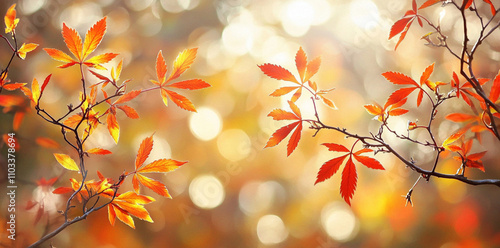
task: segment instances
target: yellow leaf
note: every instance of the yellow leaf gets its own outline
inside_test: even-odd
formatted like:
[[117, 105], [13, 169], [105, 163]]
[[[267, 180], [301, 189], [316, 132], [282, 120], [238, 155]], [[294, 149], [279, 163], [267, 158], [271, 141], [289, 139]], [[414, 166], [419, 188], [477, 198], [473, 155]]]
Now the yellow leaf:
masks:
[[40, 45], [33, 43], [29, 43], [27, 44], [23, 43], [23, 44], [17, 52], [19, 57], [24, 60], [26, 57], [27, 53], [32, 51], [38, 47]]
[[62, 154], [54, 153], [54, 155], [57, 161], [65, 168], [72, 171], [79, 171], [79, 168], [76, 163], [72, 158], [65, 154]]

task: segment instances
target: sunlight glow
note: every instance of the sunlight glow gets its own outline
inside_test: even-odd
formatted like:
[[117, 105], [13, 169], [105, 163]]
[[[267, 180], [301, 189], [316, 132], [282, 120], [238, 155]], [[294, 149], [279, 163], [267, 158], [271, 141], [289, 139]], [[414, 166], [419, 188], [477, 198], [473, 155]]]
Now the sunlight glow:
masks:
[[282, 25], [286, 32], [291, 35], [296, 37], [303, 36], [309, 29], [313, 22], [315, 14], [314, 9], [308, 1], [297, 0], [289, 3], [285, 6], [284, 11], [281, 16]]
[[217, 144], [220, 154], [225, 158], [231, 161], [235, 162], [241, 160], [245, 158], [250, 154], [251, 148], [251, 141], [248, 135], [243, 131], [239, 129], [232, 129], [224, 131], [220, 134], [217, 140]]
[[257, 234], [259, 239], [263, 244], [268, 245], [277, 244], [283, 242], [288, 236], [288, 231], [285, 226], [281, 218], [275, 215], [265, 215], [259, 219], [257, 226]]
[[189, 121], [189, 125], [190, 129], [194, 136], [201, 140], [206, 141], [210, 140], [216, 137], [221, 132], [222, 126], [222, 122], [221, 117], [215, 110], [206, 107], [202, 107], [197, 110], [199, 112], [191, 114]]
[[201, 208], [208, 209], [212, 209], [220, 205], [223, 201], [225, 197], [225, 191], [223, 186], [219, 180], [215, 176], [211, 175], [202, 175], [193, 179], [189, 187], [189, 194], [190, 198], [195, 205]]
[[377, 5], [373, 1], [369, 0], [356, 0], [351, 2], [350, 9], [351, 20], [359, 27], [366, 29], [377, 25], [380, 21], [380, 14]]
[[334, 202], [324, 207], [321, 213], [321, 218], [322, 226], [326, 233], [332, 238], [338, 241], [345, 242], [351, 240], [357, 233], [359, 229], [356, 216], [355, 216], [350, 208], [343, 203], [339, 202]]

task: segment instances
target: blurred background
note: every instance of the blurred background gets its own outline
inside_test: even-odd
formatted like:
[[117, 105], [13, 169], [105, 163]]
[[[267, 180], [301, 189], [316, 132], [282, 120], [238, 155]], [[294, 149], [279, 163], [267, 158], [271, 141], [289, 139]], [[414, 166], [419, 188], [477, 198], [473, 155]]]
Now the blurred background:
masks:
[[[140, 119], [132, 120], [119, 113], [120, 141], [116, 146], [104, 125], [99, 128], [86, 146], [107, 148], [114, 154], [87, 158], [89, 177], [97, 180], [96, 170], [115, 180], [125, 170], [131, 172], [140, 141], [154, 133], [154, 149], [148, 161], [169, 158], [190, 162], [173, 173], [156, 177], [167, 185], [174, 199], [164, 199], [147, 189], [143, 192], [158, 200], [146, 206], [155, 223], [149, 223], [135, 219], [135, 230], [118, 221], [113, 228], [109, 223], [106, 209], [93, 214], [88, 219], [69, 227], [50, 242], [56, 247], [334, 247], [500, 247], [500, 189], [492, 186], [470, 186], [454, 181], [433, 178], [428, 182], [420, 181], [413, 193], [413, 206], [406, 206], [404, 197], [419, 176], [387, 154], [376, 155], [387, 170], [377, 171], [358, 166], [358, 186], [350, 207], [339, 197], [340, 171], [329, 180], [313, 186], [321, 164], [338, 155], [322, 147], [320, 143], [333, 142], [351, 146], [354, 141], [332, 132], [323, 131], [313, 139], [313, 131], [305, 129], [297, 149], [290, 157], [286, 156], [286, 141], [276, 147], [263, 149], [271, 133], [287, 123], [274, 121], [266, 116], [272, 109], [286, 107], [286, 101], [267, 96], [285, 83], [266, 77], [257, 66], [264, 63], [279, 64], [296, 74], [294, 56], [301, 45], [310, 59], [320, 56], [323, 63], [314, 79], [322, 89], [336, 88], [327, 96], [337, 104], [338, 111], [320, 105], [320, 116], [325, 123], [365, 135], [377, 131], [378, 123], [361, 106], [375, 101], [382, 104], [395, 88], [379, 74], [388, 71], [399, 71], [417, 80], [428, 65], [437, 62], [431, 80], [449, 82], [453, 71], [458, 71], [458, 62], [446, 50], [427, 46], [420, 37], [431, 30], [414, 23], [404, 42], [394, 51], [398, 37], [388, 40], [390, 28], [411, 6], [411, 1], [387, 0], [131, 0], [34, 0], [12, 1], [0, 2], [2, 16], [14, 2], [20, 19], [16, 32], [19, 42], [36, 42], [41, 46], [29, 54], [26, 61], [16, 60], [9, 73], [10, 80], [30, 83], [34, 77], [41, 81], [49, 74], [54, 74], [42, 100], [45, 109], [60, 114], [77, 99], [80, 75], [76, 67], [63, 70], [41, 48], [55, 48], [68, 52], [61, 35], [62, 21], [83, 35], [89, 27], [104, 16], [108, 17], [108, 30], [97, 52], [121, 53], [118, 58], [105, 66], [116, 66], [122, 58], [124, 67], [121, 79], [131, 79], [127, 89], [150, 88], [149, 79], [156, 79], [154, 66], [157, 53], [162, 50], [170, 69], [177, 54], [186, 48], [198, 47], [198, 55], [193, 65], [180, 79], [200, 78], [211, 84], [211, 88], [184, 94], [195, 103], [198, 113], [185, 112], [172, 103], [167, 109], [156, 91], [141, 95], [129, 104], [138, 110]], [[71, 149], [65, 146], [58, 129], [44, 122], [31, 109], [16, 132], [20, 147], [17, 151], [17, 242], [11, 244], [2, 230], [0, 245], [25, 247], [62, 223], [56, 211], [62, 209], [67, 196], [50, 194], [54, 187], [67, 186], [74, 173], [64, 173], [53, 157], [54, 152], [71, 154]], [[453, 8], [434, 6], [422, 12], [434, 23], [440, 22], [453, 48], [458, 49], [461, 25]], [[490, 150], [483, 159], [487, 173], [476, 170], [467, 170], [469, 178], [500, 178], [498, 143], [485, 134], [482, 143], [474, 142], [474, 151]], [[491, 79], [497, 74], [500, 56], [499, 35], [495, 33], [476, 57], [477, 75]], [[443, 119], [448, 113], [471, 110], [461, 103], [444, 105], [436, 121], [435, 133], [440, 141], [460, 126]], [[391, 140], [406, 157], [412, 157], [425, 168], [431, 169], [433, 152], [396, 140]], [[429, 104], [424, 101], [423, 107], [390, 123], [399, 130], [406, 130], [407, 120], [426, 122]], [[46, 214], [33, 226], [36, 209], [25, 211], [28, 200], [44, 201]], [[2, 113], [0, 122], [1, 134], [12, 131], [12, 113]], [[438, 172], [454, 173], [459, 165], [457, 161], [449, 160], [439, 165]], [[62, 145], [54, 148], [42, 147], [33, 140], [46, 136]], [[11, 54], [3, 42], [0, 46], [0, 61], [4, 67]], [[5, 231], [7, 198], [1, 197], [1, 228]], [[54, 186], [40, 186], [35, 182], [59, 176]], [[312, 116], [311, 104], [298, 101], [305, 116]], [[490, 15], [489, 6], [480, 1], [475, 1], [486, 16]], [[133, 188], [128, 180], [122, 187], [121, 192]], [[416, 106], [413, 98], [406, 107]], [[415, 133], [423, 139], [426, 133]], [[2, 154], [7, 152], [3, 143]]]

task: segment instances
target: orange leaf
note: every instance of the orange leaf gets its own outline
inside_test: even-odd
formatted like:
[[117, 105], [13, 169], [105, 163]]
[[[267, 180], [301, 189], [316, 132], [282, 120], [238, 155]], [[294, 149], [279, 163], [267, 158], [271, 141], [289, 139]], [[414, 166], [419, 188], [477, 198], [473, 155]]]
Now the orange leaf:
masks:
[[316, 184], [320, 182], [322, 182], [332, 177], [338, 170], [347, 156], [349, 155], [347, 154], [333, 159], [332, 159], [324, 163], [320, 169], [317, 175], [317, 179], [315, 183]]
[[365, 156], [361, 156], [354, 154], [354, 158], [359, 162], [366, 166], [367, 167], [373, 169], [385, 170], [381, 163], [377, 160], [373, 158]]
[[106, 69], [100, 65], [103, 64], [104, 64], [110, 61], [115, 58], [118, 54], [116, 53], [106, 53], [98, 55], [97, 55], [85, 61], [84, 64], [90, 67], [103, 70], [103, 69]]
[[[162, 95], [165, 94], [170, 99], [178, 106], [183, 109], [194, 112], [197, 112], [193, 104], [190, 100], [183, 96], [175, 92], [163, 89], [162, 90]], [[165, 103], [165, 98], [164, 101]]]
[[484, 152], [475, 153], [467, 156], [467, 159], [474, 161], [478, 161], [479, 160], [485, 155], [487, 151], [482, 151]]
[[143, 195], [139, 195], [134, 192], [130, 191], [128, 191], [116, 197], [116, 199], [122, 201], [134, 204], [147, 204], [155, 201], [156, 200], [152, 197]]
[[25, 44], [24, 42], [17, 52], [18, 56], [22, 59], [24, 60], [26, 57], [27, 53], [32, 51], [38, 47], [40, 45], [33, 43]]
[[273, 120], [299, 120], [301, 119], [294, 114], [290, 112], [280, 109], [275, 109], [269, 113], [268, 116], [269, 117], [273, 117]]
[[408, 76], [398, 72], [389, 71], [381, 74], [389, 81], [394, 84], [399, 85], [413, 85], [418, 87], [419, 86], [413, 79]]
[[200, 79], [191, 79], [193, 80], [189, 80], [178, 82], [168, 85], [168, 87], [178, 88], [183, 89], [194, 90], [206, 88], [211, 86], [211, 85]]
[[5, 31], [6, 34], [14, 31], [20, 19], [16, 18], [16, 9], [15, 11], [16, 4], [13, 4], [7, 11], [7, 12], [4, 18], [5, 26], [6, 26]]
[[381, 107], [380, 105], [376, 104], [368, 104], [364, 105], [364, 107], [367, 111], [369, 114], [373, 115], [378, 116], [384, 113], [384, 111]]
[[331, 143], [324, 143], [320, 145], [323, 145], [327, 147], [329, 151], [340, 152], [351, 152], [344, 146], [339, 144]]
[[294, 151], [298, 144], [300, 140], [301, 136], [302, 127], [302, 122], [297, 122], [299, 123], [297, 127], [291, 137], [287, 145], [287, 156], [288, 156]]
[[24, 117], [26, 113], [27, 112], [23, 112], [19, 111], [14, 114], [13, 123], [13, 128], [16, 132], [18, 130]]
[[111, 204], [109, 204], [108, 207], [108, 219], [111, 225], [114, 226], [116, 218], [116, 212], [114, 210], [115, 207]]
[[83, 62], [82, 55], [82, 40], [80, 36], [76, 31], [75, 29], [70, 28], [64, 23], [63, 22], [62, 34], [66, 45], [72, 54], [77, 58], [79, 62]]
[[70, 187], [60, 187], [55, 189], [51, 192], [54, 194], [62, 194], [69, 193], [75, 191]]
[[319, 95], [323, 102], [324, 103], [331, 108], [335, 110], [338, 109], [336, 105], [335, 106], [334, 102], [327, 98], [326, 98], [321, 95]]
[[133, 108], [126, 105], [121, 105], [123, 106], [116, 106], [120, 109], [127, 115], [127, 117], [134, 119], [138, 119], [139, 117], [138, 113]]
[[[114, 205], [112, 205], [114, 212], [117, 218], [124, 223], [131, 227], [135, 229], [135, 225], [132, 217], [130, 216], [128, 212]], [[114, 221], [113, 222], [114, 224]]]
[[65, 168], [72, 171], [78, 171], [79, 169], [78, 165], [76, 163], [72, 158], [65, 154], [62, 154], [54, 153], [54, 155], [57, 161]]
[[41, 94], [40, 89], [40, 87], [35, 77], [32, 82], [32, 86], [31, 93], [32, 91], [32, 96], [31, 100], [37, 105]]
[[48, 48], [44, 48], [44, 49], [48, 55], [52, 57], [55, 60], [63, 62], [66, 62], [66, 64], [58, 66], [60, 68], [66, 68], [74, 65], [78, 63], [78, 62], [74, 60], [67, 54], [57, 49]]
[[38, 145], [39, 145], [46, 148], [52, 148], [56, 149], [60, 147], [58, 143], [55, 141], [51, 139], [44, 137], [39, 137], [35, 140]]
[[295, 122], [286, 126], [282, 127], [272, 134], [265, 147], [264, 148], [276, 146], [278, 144], [284, 139], [285, 139], [292, 130], [299, 125], [300, 122]]
[[11, 84], [7, 84], [2, 87], [4, 89], [11, 91], [22, 88], [22, 87], [26, 85], [26, 83], [13, 83]]
[[492, 0], [483, 0], [484, 2], [490, 5], [490, 9], [493, 16], [496, 14], [496, 10], [492, 2], [490, 1]]
[[460, 113], [454, 113], [447, 115], [445, 118], [451, 121], [456, 122], [465, 122], [472, 121], [477, 118], [476, 117], [476, 116]]
[[426, 8], [435, 4], [444, 0], [428, 0], [422, 4], [419, 8], [419, 10], [422, 9]]
[[300, 79], [303, 80], [305, 75], [307, 63], [307, 57], [305, 53], [302, 48], [303, 47], [300, 47], [296, 54], [295, 59], [296, 66], [299, 73]]
[[80, 122], [82, 119], [81, 115], [75, 114], [64, 121], [63, 124], [69, 127], [73, 128], [77, 126]]
[[342, 178], [340, 190], [341, 195], [346, 202], [350, 205], [351, 205], [350, 200], [351, 200], [356, 189], [357, 183], [357, 174], [356, 169], [351, 157], [350, 157], [347, 162], [343, 170], [342, 174]]
[[133, 187], [135, 192], [138, 193], [140, 192], [140, 186], [139, 182], [137, 178], [137, 174], [134, 174], [132, 180]]
[[171, 198], [171, 197], [165, 185], [160, 182], [145, 176], [141, 175], [142, 174], [137, 174], [137, 177], [140, 183], [146, 187], [151, 189], [152, 190], [156, 193], [167, 198]]
[[153, 221], [150, 216], [146, 209], [145, 209], [143, 205], [138, 204], [134, 204], [127, 202], [118, 201], [114, 201], [113, 204], [124, 210], [129, 214], [134, 216], [140, 219], [153, 223]]
[[304, 82], [307, 81], [318, 72], [321, 63], [321, 59], [322, 58], [318, 57], [314, 59], [307, 64], [307, 68], [306, 73], [304, 78]]
[[153, 145], [153, 134], [152, 136], [145, 138], [141, 143], [136, 157], [135, 164], [135, 169], [137, 170], [145, 161], [148, 157], [152, 149]]
[[281, 96], [287, 94], [296, 89], [300, 87], [298, 86], [295, 86], [291, 87], [283, 87], [276, 90], [272, 93], [269, 95], [272, 96], [276, 97]]
[[401, 34], [399, 39], [395, 47], [395, 49], [396, 51], [398, 47], [404, 39], [407, 33], [412, 22], [411, 21]]
[[180, 53], [179, 54], [174, 62], [172, 74], [169, 77], [168, 81], [172, 80], [179, 77], [179, 76], [191, 66], [194, 61], [196, 57], [197, 52], [197, 48], [194, 48], [190, 49], [186, 49]]
[[87, 32], [85, 38], [85, 40], [83, 46], [83, 50], [81, 59], [84, 60], [88, 55], [94, 51], [101, 42], [106, 31], [106, 17], [104, 17], [93, 25]]
[[52, 74], [50, 74], [45, 78], [44, 82], [41, 87], [41, 94], [43, 94], [44, 90], [51, 78]]
[[100, 155], [104, 155], [111, 154], [112, 152], [108, 150], [100, 148], [95, 148], [88, 150], [85, 152], [92, 154]]
[[133, 90], [135, 91], [131, 91], [123, 95], [117, 100], [114, 103], [114, 105], [124, 103], [129, 101], [133, 99], [138, 96], [141, 92], [141, 90]]
[[450, 144], [456, 141], [461, 137], [463, 136], [463, 134], [468, 130], [464, 129], [466, 130], [461, 130], [451, 135], [443, 142], [442, 147], [449, 150], [448, 147]]
[[393, 109], [388, 112], [389, 115], [392, 116], [399, 116], [405, 114], [409, 112], [409, 110], [398, 108], [397, 109]]
[[293, 101], [288, 101], [290, 107], [294, 114], [300, 119], [301, 119], [301, 114], [300, 110]]
[[156, 61], [156, 67], [155, 65], [157, 77], [159, 84], [159, 85], [163, 85], [165, 83], [166, 77], [165, 77], [167, 70], [167, 68], [165, 60], [162, 54], [162, 51], [160, 50], [157, 56]]
[[114, 114], [108, 114], [107, 119], [107, 124], [108, 130], [113, 139], [114, 139], [115, 143], [118, 143], [120, 131], [120, 128], [118, 123]]
[[173, 171], [177, 169], [181, 166], [188, 162], [182, 162], [170, 159], [159, 159], [147, 165], [142, 167], [135, 171], [142, 173], [165, 173]]
[[302, 87], [300, 87], [294, 94], [291, 99], [292, 102], [296, 102], [300, 97], [302, 93]]
[[291, 72], [284, 68], [280, 66], [272, 64], [267, 63], [259, 66], [260, 69], [268, 76], [274, 79], [288, 81], [293, 82], [299, 84], [295, 77], [291, 74]]

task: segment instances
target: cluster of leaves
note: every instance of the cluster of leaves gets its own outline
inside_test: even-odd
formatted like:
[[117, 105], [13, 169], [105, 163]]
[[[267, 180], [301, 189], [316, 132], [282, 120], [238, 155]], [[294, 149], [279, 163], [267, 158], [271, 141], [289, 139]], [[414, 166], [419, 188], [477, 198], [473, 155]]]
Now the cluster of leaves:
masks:
[[0, 36], [7, 44], [12, 52], [9, 60], [5, 66], [0, 72], [0, 106], [3, 107], [3, 113], [14, 113], [13, 124], [13, 129], [18, 130], [25, 115], [29, 110], [29, 106], [23, 97], [15, 94], [1, 94], [5, 88], [6, 91], [16, 91], [25, 88], [26, 83], [11, 82], [8, 76], [9, 69], [15, 57], [19, 58], [23, 60], [25, 59], [28, 53], [34, 50], [38, 47], [38, 44], [32, 43], [23, 43], [19, 48], [15, 30], [19, 21], [16, 15], [17, 13], [15, 8], [17, 4], [12, 4], [4, 16], [5, 30], [5, 35], [0, 35]]
[[[65, 112], [58, 117], [43, 108], [43, 97], [45, 90], [49, 87], [52, 74], [48, 75], [41, 84], [34, 78], [29, 89], [26, 83], [10, 83], [7, 77], [8, 66], [2, 72], [0, 89], [13, 90], [21, 90], [30, 101], [33, 108], [42, 119], [60, 129], [65, 142], [73, 149], [75, 153], [53, 153], [54, 157], [64, 170], [78, 172], [80, 178], [71, 178], [68, 186], [59, 187], [51, 193], [58, 194], [69, 194], [65, 208], [59, 212], [64, 219], [64, 223], [31, 246], [36, 246], [58, 234], [68, 226], [84, 219], [93, 212], [108, 207], [109, 222], [114, 225], [116, 218], [131, 227], [136, 228], [132, 216], [150, 222], [154, 222], [144, 206], [156, 200], [152, 197], [142, 194], [141, 185], [164, 197], [171, 198], [165, 184], [147, 176], [150, 173], [166, 173], [174, 171], [186, 163], [171, 159], [160, 159], [147, 164], [145, 162], [153, 149], [153, 135], [144, 139], [140, 145], [132, 172], [124, 172], [115, 179], [106, 177], [97, 171], [97, 179], [91, 179], [85, 164], [86, 157], [97, 155], [110, 155], [111, 151], [98, 147], [87, 149], [85, 143], [100, 125], [105, 125], [114, 141], [118, 144], [120, 132], [118, 109], [131, 119], [139, 119], [139, 113], [127, 104], [140, 95], [158, 90], [165, 105], [170, 101], [179, 107], [196, 113], [195, 105], [188, 99], [176, 91], [183, 90], [195, 90], [209, 87], [211, 85], [200, 79], [176, 81], [194, 62], [197, 52], [196, 48], [183, 50], [175, 59], [171, 73], [167, 76], [167, 64], [160, 49], [156, 61], [157, 80], [151, 80], [153, 87], [146, 89], [128, 90], [129, 80], [120, 80], [123, 67], [123, 60], [111, 69], [111, 73], [107, 76], [105, 64], [116, 58], [119, 53], [103, 53], [92, 56], [102, 41], [107, 29], [106, 16], [95, 23], [87, 32], [84, 41], [77, 31], [63, 23], [62, 28], [62, 37], [70, 54], [54, 48], [44, 48], [45, 52], [54, 60], [64, 62], [57, 67], [64, 69], [77, 66], [81, 77], [79, 97], [76, 106], [68, 104]], [[15, 54], [24, 60], [27, 53], [36, 48], [37, 44], [23, 44], [18, 50], [15, 35], [15, 27], [19, 21], [16, 17], [15, 4], [8, 11], [5, 17], [6, 33], [12, 34], [14, 45], [4, 36], [2, 36], [14, 51], [10, 63]], [[0, 96], [0, 105], [4, 107], [4, 112], [23, 106], [28, 111], [29, 107], [21, 96]], [[39, 205], [35, 223], [43, 216], [44, 202], [29, 201], [27, 210]], [[36, 142], [45, 147], [61, 148], [58, 143], [48, 138], [38, 138]], [[118, 191], [127, 178], [131, 178], [133, 190], [122, 193]], [[40, 180], [38, 186], [49, 188], [58, 181], [58, 176], [49, 180]], [[76, 207], [75, 198], [79, 201], [82, 212], [76, 216], [69, 212]], [[14, 122], [15, 129], [20, 125], [22, 117], [15, 117]], [[86, 79], [87, 72], [97, 80]]]
[[[383, 165], [374, 158], [360, 155], [366, 153], [389, 153], [393, 155], [406, 166], [420, 174], [418, 181], [422, 178], [428, 180], [432, 177], [455, 179], [472, 185], [489, 184], [500, 186], [500, 180], [493, 179], [479, 180], [472, 180], [465, 177], [465, 169], [469, 167], [485, 171], [482, 159], [486, 151], [472, 153], [474, 140], [481, 142], [482, 132], [488, 132], [500, 141], [499, 129], [500, 115], [499, 107], [500, 89], [500, 73], [493, 79], [475, 77], [472, 68], [472, 59], [477, 47], [499, 26], [500, 22], [488, 32], [484, 31], [489, 28], [497, 12], [490, 0], [484, 0], [491, 8], [492, 17], [484, 23], [482, 17], [473, 0], [464, 0], [461, 5], [451, 1], [428, 0], [420, 6], [413, 0], [412, 9], [406, 12], [404, 16], [393, 25], [389, 35], [389, 39], [401, 34], [396, 45], [396, 49], [404, 39], [412, 23], [416, 20], [422, 28], [425, 21], [434, 31], [424, 37], [427, 41], [434, 42], [428, 37], [433, 34], [437, 35], [441, 43], [432, 45], [444, 47], [459, 60], [461, 66], [460, 75], [466, 81], [462, 84], [456, 72], [452, 72], [449, 83], [430, 80], [435, 68], [434, 62], [426, 68], [418, 81], [402, 73], [390, 71], [381, 74], [390, 82], [400, 87], [390, 94], [383, 106], [377, 103], [363, 105], [367, 112], [380, 122], [378, 132], [362, 135], [349, 132], [346, 128], [330, 126], [323, 123], [316, 108], [316, 102], [321, 100], [329, 106], [334, 107], [333, 103], [319, 94], [327, 91], [318, 91], [316, 84], [309, 79], [319, 70], [319, 59], [308, 62], [302, 47], [297, 53], [295, 59], [299, 77], [295, 76], [281, 66], [270, 64], [259, 65], [260, 69], [269, 77], [293, 83], [299, 86], [281, 88], [273, 92], [270, 96], [282, 96], [296, 89], [289, 103], [292, 112], [281, 109], [275, 109], [268, 115], [275, 120], [286, 120], [294, 122], [277, 130], [270, 138], [266, 147], [276, 146], [295, 129], [288, 143], [287, 155], [291, 154], [299, 143], [304, 122], [309, 123], [311, 129], [316, 130], [314, 136], [322, 129], [337, 131], [355, 140], [350, 150], [342, 144], [332, 143], [323, 143], [330, 151], [347, 153], [339, 157], [336, 157], [324, 163], [319, 170], [315, 184], [325, 181], [334, 175], [347, 158], [342, 174], [340, 193], [344, 200], [350, 205], [357, 183], [355, 160], [369, 168], [384, 170]], [[466, 21], [465, 10], [474, 11], [481, 21], [483, 29], [479, 38], [473, 48], [468, 48], [467, 28], [464, 28], [465, 37], [461, 55], [446, 43], [446, 35], [442, 33], [439, 25], [435, 25], [417, 11], [440, 3], [454, 5]], [[441, 143], [433, 132], [440, 123], [436, 122], [436, 115], [444, 102], [462, 100], [474, 113], [448, 113], [446, 120], [465, 124], [460, 129], [450, 133]], [[432, 170], [422, 169], [429, 167], [401, 154], [395, 146], [387, 142], [387, 135], [415, 145], [428, 147], [435, 151]], [[408, 120], [407, 134], [397, 132], [389, 120], [395, 117], [399, 118], [413, 110], [407, 107], [410, 96], [417, 92], [415, 100], [417, 108], [421, 107], [424, 100], [429, 102], [427, 125], [417, 125], [418, 120]], [[299, 107], [294, 103], [302, 95], [302, 89], [306, 89], [311, 95], [316, 119], [303, 119]], [[445, 174], [435, 171], [439, 163], [448, 157], [442, 155], [444, 151], [455, 153], [454, 159], [460, 162], [456, 174]], [[412, 135], [412, 130], [422, 129], [427, 133], [427, 137]], [[415, 183], [406, 196], [406, 200], [411, 203], [411, 194], [417, 183]], [[364, 145], [362, 149], [354, 151], [357, 143]], [[489, 95], [485, 93], [489, 88]], [[464, 68], [469, 69], [467, 74]], [[469, 131], [474, 135], [468, 135]]]

